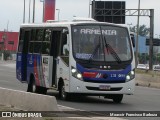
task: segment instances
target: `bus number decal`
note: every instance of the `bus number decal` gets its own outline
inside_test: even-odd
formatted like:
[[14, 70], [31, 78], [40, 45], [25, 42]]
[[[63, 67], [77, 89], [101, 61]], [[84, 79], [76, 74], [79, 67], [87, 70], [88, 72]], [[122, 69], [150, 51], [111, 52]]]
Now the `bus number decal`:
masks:
[[112, 79], [114, 76], [114, 78], [118, 75], [114, 74], [111, 74]]
[[118, 76], [119, 78], [124, 77], [125, 77], [125, 74], [118, 74]]

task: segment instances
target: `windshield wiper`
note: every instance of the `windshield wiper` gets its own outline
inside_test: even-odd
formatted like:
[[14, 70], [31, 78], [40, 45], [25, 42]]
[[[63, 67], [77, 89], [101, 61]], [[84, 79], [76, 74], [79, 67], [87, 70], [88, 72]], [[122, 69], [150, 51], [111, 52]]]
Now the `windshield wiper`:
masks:
[[100, 47], [100, 36], [99, 39], [99, 43], [96, 47], [88, 60], [89, 64], [90, 63], [97, 52]]
[[121, 60], [115, 51], [111, 46], [111, 45], [107, 43], [105, 36], [104, 35], [105, 46], [109, 52], [110, 52], [113, 57], [117, 62], [118, 63], [120, 64], [121, 62]]

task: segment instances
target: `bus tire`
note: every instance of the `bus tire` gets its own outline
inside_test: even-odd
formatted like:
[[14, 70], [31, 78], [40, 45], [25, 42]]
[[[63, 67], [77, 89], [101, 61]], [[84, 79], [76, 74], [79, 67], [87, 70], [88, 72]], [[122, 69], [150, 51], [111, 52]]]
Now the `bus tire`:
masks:
[[34, 93], [35, 92], [36, 94], [37, 90], [37, 86], [35, 84], [34, 78], [32, 78], [28, 84], [27, 92], [33, 92]]
[[29, 81], [27, 92], [38, 93], [40, 93], [40, 87], [38, 86], [36, 86], [34, 77], [31, 77], [30, 82]]
[[47, 88], [43, 87], [39, 87], [39, 92], [40, 94], [44, 94], [44, 96], [47, 92]]
[[113, 102], [117, 103], [121, 103], [121, 102], [123, 98], [123, 94], [116, 94], [118, 95], [114, 95], [112, 99], [113, 99]]
[[68, 94], [65, 90], [65, 86], [63, 82], [60, 86], [59, 93], [60, 98], [63, 100], [69, 100], [69, 92]]

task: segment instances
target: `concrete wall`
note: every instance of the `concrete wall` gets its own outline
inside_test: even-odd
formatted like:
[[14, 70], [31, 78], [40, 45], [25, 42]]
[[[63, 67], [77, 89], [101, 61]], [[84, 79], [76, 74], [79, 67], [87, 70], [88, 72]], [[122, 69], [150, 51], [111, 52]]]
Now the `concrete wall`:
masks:
[[33, 111], [59, 111], [57, 104], [56, 98], [54, 96], [44, 95], [37, 94], [26, 92], [21, 91], [13, 90], [2, 88], [0, 88], [0, 104], [3, 105], [13, 106], [14, 107], [22, 110]]

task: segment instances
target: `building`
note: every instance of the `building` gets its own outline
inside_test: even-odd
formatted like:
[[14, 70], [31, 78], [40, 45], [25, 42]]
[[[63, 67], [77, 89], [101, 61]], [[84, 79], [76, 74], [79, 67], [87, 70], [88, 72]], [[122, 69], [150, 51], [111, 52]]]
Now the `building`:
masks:
[[3, 50], [7, 51], [16, 52], [18, 43], [18, 39], [19, 33], [17, 32], [12, 32], [0, 31], [0, 51], [4, 51]]
[[140, 36], [138, 38], [138, 53], [142, 54], [145, 53], [149, 54], [149, 46], [146, 45], [146, 37]]
[[[147, 41], [147, 37], [139, 36], [138, 39], [138, 47], [139, 59], [139, 63], [145, 64], [149, 63], [149, 42]], [[152, 55], [153, 60], [153, 64], [159, 64], [160, 62], [160, 56], [158, 56], [160, 53], [160, 46], [158, 45], [153, 45], [153, 57]], [[136, 50], [136, 48], [133, 49]]]
[[19, 33], [17, 32], [13, 32], [7, 31], [9, 32], [5, 31], [0, 31], [0, 60], [6, 60], [10, 59], [15, 60], [16, 58], [16, 53], [18, 45], [18, 41]]
[[[138, 39], [139, 39], [138, 42], [138, 53], [142, 54], [145, 53], [149, 54], [149, 43], [147, 43], [148, 41], [147, 40], [148, 38], [147, 37], [139, 36]], [[160, 46], [158, 45], [153, 45], [153, 54], [156, 53], [160, 53]], [[157, 40], [158, 40], [158, 39], [157, 38]]]

